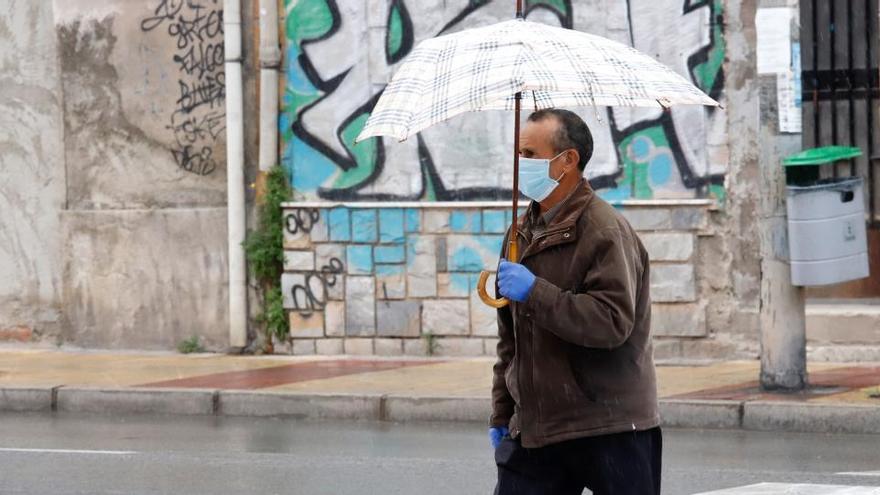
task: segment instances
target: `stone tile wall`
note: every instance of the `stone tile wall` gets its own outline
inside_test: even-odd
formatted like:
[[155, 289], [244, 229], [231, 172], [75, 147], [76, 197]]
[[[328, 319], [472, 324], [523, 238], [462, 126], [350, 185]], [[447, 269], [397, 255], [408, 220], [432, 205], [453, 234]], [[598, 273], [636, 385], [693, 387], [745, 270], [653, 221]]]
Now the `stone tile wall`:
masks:
[[[504, 233], [513, 216], [505, 203], [354, 203], [335, 205], [316, 203], [285, 203], [285, 271], [281, 279], [285, 308], [290, 310], [291, 342], [288, 348], [293, 354], [414, 355], [469, 356], [494, 354], [497, 341], [495, 310], [482, 304], [474, 291], [480, 270], [495, 271]], [[637, 230], [651, 256], [654, 338], [667, 340], [703, 338], [707, 335], [705, 302], [700, 299], [695, 256], [698, 236], [706, 234], [709, 203], [700, 201], [675, 202], [631, 202], [620, 209]]]

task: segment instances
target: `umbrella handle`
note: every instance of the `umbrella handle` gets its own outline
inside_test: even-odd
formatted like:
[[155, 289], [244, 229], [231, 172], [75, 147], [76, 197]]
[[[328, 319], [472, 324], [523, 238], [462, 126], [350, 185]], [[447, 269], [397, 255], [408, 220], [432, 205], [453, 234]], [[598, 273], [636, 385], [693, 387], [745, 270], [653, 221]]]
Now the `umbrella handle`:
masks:
[[[481, 271], [478, 281], [477, 288], [478, 295], [484, 304], [497, 309], [507, 306], [509, 304], [509, 300], [503, 297], [496, 299], [490, 296], [487, 291], [486, 288], [490, 272], [486, 271]], [[516, 241], [509, 242], [508, 253], [509, 260], [518, 260], [518, 252]]]
[[477, 286], [478, 294], [483, 303], [491, 307], [498, 309], [507, 306], [510, 302], [505, 298], [493, 299], [487, 292], [486, 287], [490, 272], [481, 270]]

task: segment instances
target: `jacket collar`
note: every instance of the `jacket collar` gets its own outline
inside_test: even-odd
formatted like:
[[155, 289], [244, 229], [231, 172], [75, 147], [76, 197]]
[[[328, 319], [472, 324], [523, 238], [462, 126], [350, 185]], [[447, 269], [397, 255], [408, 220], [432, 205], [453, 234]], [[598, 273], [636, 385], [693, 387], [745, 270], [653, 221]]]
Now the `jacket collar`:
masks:
[[[567, 228], [574, 225], [594, 196], [595, 192], [585, 178], [582, 177], [575, 189], [565, 200], [559, 211], [555, 215], [547, 226], [545, 232], [549, 233]], [[539, 211], [540, 205], [535, 201], [531, 201], [525, 213], [518, 218], [518, 227], [530, 240], [531, 236], [530, 221], [535, 210]]]

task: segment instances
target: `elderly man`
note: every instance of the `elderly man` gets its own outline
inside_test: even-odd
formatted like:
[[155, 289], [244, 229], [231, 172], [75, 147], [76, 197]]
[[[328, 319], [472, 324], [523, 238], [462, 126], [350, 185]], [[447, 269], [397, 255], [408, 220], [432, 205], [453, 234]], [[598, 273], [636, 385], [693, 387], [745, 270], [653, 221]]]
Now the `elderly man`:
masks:
[[647, 253], [631, 226], [614, 208], [596, 195], [582, 173], [593, 152], [592, 136], [586, 124], [574, 112], [550, 108], [532, 113], [520, 135], [520, 191], [533, 200], [519, 221], [518, 243], [521, 260], [506, 260], [508, 242], [505, 238], [496, 283], [496, 292], [510, 300], [510, 304], [498, 310], [499, 340], [492, 393], [493, 405], [489, 434], [498, 468], [497, 494], [581, 494], [586, 487], [596, 494], [659, 494], [662, 450], [650, 329], [649, 262]]

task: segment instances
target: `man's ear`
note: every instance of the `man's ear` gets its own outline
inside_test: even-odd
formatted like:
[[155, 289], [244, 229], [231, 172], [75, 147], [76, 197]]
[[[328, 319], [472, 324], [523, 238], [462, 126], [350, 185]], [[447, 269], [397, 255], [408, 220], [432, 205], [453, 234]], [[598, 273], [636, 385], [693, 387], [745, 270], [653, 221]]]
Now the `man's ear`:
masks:
[[571, 171], [578, 169], [579, 159], [579, 154], [577, 150], [572, 148], [566, 153], [565, 158], [566, 170]]

